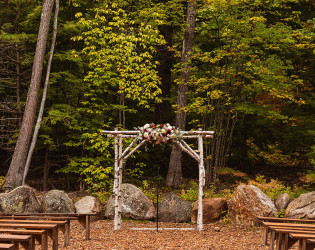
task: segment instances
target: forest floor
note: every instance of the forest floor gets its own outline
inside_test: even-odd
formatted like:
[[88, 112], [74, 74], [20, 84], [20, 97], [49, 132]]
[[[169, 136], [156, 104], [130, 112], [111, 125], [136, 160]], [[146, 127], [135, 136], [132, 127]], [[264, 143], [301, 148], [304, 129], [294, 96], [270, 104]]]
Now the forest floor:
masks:
[[[59, 241], [59, 249], [125, 249], [206, 249], [243, 250], [268, 249], [268, 247], [262, 245], [263, 231], [263, 227], [247, 227], [239, 225], [227, 224], [210, 224], [204, 225], [204, 230], [200, 232], [196, 230], [187, 230], [196, 227], [196, 225], [187, 224], [163, 223], [159, 223], [159, 227], [163, 229], [157, 233], [156, 228], [156, 222], [122, 221], [122, 230], [116, 231], [113, 230], [113, 221], [109, 220], [102, 220], [91, 223], [91, 240], [85, 240], [85, 230], [77, 221], [71, 222], [70, 243], [69, 247], [63, 247], [64, 236], [60, 234]], [[186, 230], [167, 230], [164, 228], [186, 228]], [[156, 230], [133, 230], [136, 228], [150, 228]], [[215, 228], [221, 229], [217, 232]]]

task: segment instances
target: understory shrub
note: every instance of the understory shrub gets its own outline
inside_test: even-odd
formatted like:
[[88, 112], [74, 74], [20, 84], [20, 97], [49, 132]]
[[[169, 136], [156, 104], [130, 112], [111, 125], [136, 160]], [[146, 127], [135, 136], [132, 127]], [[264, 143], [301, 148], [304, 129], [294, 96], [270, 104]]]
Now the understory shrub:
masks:
[[253, 185], [254, 185], [261, 189], [270, 199], [275, 200], [279, 194], [283, 193], [287, 193], [290, 197], [292, 199], [299, 197], [300, 195], [309, 191], [306, 187], [299, 187], [295, 184], [292, 188], [288, 186], [286, 186], [280, 181], [276, 179], [271, 179], [268, 183], [264, 175], [257, 175], [255, 179], [256, 180], [251, 180], [247, 183]]

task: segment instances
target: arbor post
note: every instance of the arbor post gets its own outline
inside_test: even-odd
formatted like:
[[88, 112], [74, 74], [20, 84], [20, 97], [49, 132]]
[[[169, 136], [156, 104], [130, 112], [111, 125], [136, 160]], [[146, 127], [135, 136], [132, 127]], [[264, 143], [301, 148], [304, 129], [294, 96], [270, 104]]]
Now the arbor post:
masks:
[[[203, 193], [203, 189], [205, 181], [205, 172], [204, 168], [203, 151], [203, 136], [204, 135], [200, 134], [198, 136], [198, 148], [200, 160], [199, 163], [199, 187], [198, 206], [197, 225], [197, 229], [200, 231], [204, 230], [203, 229], [203, 208], [202, 203]], [[201, 129], [198, 130], [201, 131]]]
[[[114, 137], [114, 151], [115, 155], [114, 166], [115, 177], [114, 178], [114, 185], [113, 190], [115, 201], [115, 205], [114, 210], [115, 208], [114, 219], [114, 230], [116, 230], [120, 229], [121, 225], [121, 213], [119, 213], [119, 173], [118, 154], [119, 147], [118, 140], [118, 134], [115, 134]], [[115, 131], [118, 131], [118, 129], [116, 126]]]

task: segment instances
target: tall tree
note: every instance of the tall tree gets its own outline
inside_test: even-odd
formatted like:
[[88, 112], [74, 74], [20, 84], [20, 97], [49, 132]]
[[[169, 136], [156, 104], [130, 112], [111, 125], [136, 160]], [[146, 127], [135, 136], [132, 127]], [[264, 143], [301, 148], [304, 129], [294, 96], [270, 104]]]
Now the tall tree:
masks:
[[33, 127], [37, 104], [38, 97], [39, 93], [44, 59], [45, 55], [47, 40], [49, 31], [50, 21], [54, 0], [46, 0], [43, 5], [42, 12], [41, 20], [39, 29], [37, 42], [35, 55], [34, 59], [31, 79], [27, 97], [25, 109], [22, 122], [20, 129], [19, 135], [14, 152], [8, 173], [7, 173], [5, 182], [6, 190], [7, 191], [22, 184], [26, 160], [29, 148], [30, 141], [32, 134]]
[[[182, 52], [181, 62], [182, 64], [181, 77], [177, 92], [178, 92], [177, 99], [177, 109], [175, 125], [178, 128], [185, 130], [186, 126], [186, 113], [184, 110], [187, 104], [187, 99], [188, 85], [190, 78], [190, 70], [189, 63], [191, 56], [194, 36], [196, 16], [197, 4], [196, 0], [189, 0], [187, 10], [186, 24], [183, 43]], [[172, 149], [166, 183], [168, 187], [169, 186], [176, 187], [180, 185], [182, 181], [182, 153], [180, 148], [174, 144], [172, 147]]]
[[47, 94], [47, 92], [49, 84], [50, 73], [52, 60], [54, 51], [57, 33], [57, 25], [59, 9], [59, 0], [55, 0], [56, 4], [54, 5], [56, 6], [55, 10], [53, 28], [53, 32], [51, 46], [47, 66], [46, 75], [43, 92], [40, 107], [39, 113], [37, 119], [36, 125], [34, 131], [26, 162], [24, 172], [22, 184], [24, 185], [29, 169], [30, 164], [37, 140], [41, 124], [44, 111]]

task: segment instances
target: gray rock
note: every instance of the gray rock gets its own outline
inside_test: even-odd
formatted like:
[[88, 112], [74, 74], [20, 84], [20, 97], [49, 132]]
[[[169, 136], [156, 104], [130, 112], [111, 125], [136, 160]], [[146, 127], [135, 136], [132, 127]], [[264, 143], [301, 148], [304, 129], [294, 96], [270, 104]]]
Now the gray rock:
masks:
[[[128, 218], [140, 220], [152, 220], [155, 216], [155, 208], [153, 204], [150, 200], [140, 189], [133, 185], [125, 183], [126, 184], [122, 184], [122, 190], [121, 188], [122, 196], [122, 218]], [[114, 209], [115, 201], [114, 196], [111, 196], [107, 204], [106, 208], [105, 217], [113, 219], [114, 217]]]
[[239, 185], [236, 189], [228, 203], [228, 217], [232, 222], [249, 225], [259, 225], [259, 222], [256, 217], [258, 216], [271, 217], [276, 217], [276, 209], [274, 204], [270, 198], [265, 194], [257, 187], [253, 185]]
[[158, 216], [159, 221], [164, 222], [173, 222], [177, 223], [182, 222], [189, 222], [191, 217], [192, 205], [190, 202], [186, 201], [183, 200], [173, 193], [167, 193], [165, 197], [158, 205]]
[[[203, 223], [206, 224], [218, 221], [221, 217], [223, 213], [223, 212], [227, 210], [227, 200], [224, 198], [205, 198], [207, 199], [203, 199]], [[198, 207], [198, 200], [197, 203], [196, 201], [192, 210], [191, 221], [194, 223], [198, 222], [197, 221]]]
[[102, 207], [101, 203], [97, 198], [90, 196], [86, 196], [84, 197], [75, 203], [76, 212], [80, 214], [93, 213], [97, 214], [97, 216], [92, 216], [91, 219], [94, 220], [98, 218], [100, 218], [102, 211]]
[[74, 203], [68, 196], [64, 191], [58, 190], [51, 190], [43, 196], [43, 209], [45, 213], [75, 213], [75, 208]]
[[278, 195], [275, 201], [275, 205], [278, 211], [280, 211], [287, 208], [287, 207], [290, 202], [290, 198], [288, 194], [287, 193], [283, 193]]
[[290, 218], [297, 218], [315, 220], [315, 191], [303, 194], [289, 204], [285, 212], [285, 217]]
[[38, 213], [42, 212], [42, 207], [37, 198], [36, 199], [35, 191], [33, 188], [26, 186], [20, 186], [11, 191], [12, 192], [0, 194], [0, 212], [5, 213]]

